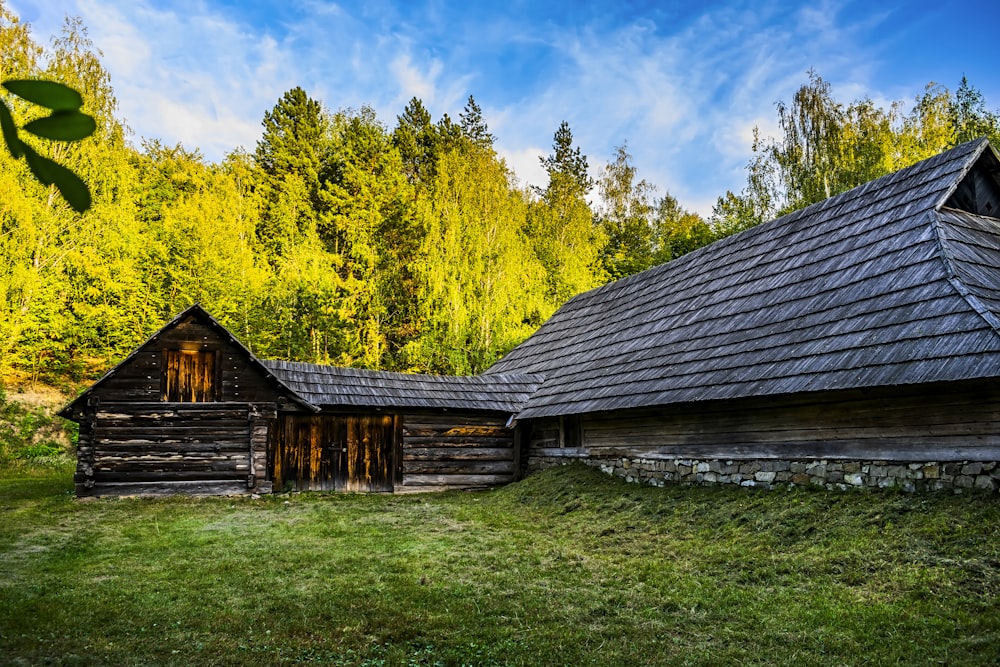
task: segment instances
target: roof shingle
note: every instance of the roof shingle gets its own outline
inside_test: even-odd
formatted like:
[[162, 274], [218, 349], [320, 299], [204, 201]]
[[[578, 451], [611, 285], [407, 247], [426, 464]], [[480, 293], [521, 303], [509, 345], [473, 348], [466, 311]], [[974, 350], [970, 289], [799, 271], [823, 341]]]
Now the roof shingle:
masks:
[[310, 403], [322, 407], [406, 408], [479, 410], [512, 413], [516, 413], [541, 382], [541, 377], [521, 374], [459, 377], [413, 374], [338, 367], [286, 361], [263, 361], [264, 365], [284, 384]]

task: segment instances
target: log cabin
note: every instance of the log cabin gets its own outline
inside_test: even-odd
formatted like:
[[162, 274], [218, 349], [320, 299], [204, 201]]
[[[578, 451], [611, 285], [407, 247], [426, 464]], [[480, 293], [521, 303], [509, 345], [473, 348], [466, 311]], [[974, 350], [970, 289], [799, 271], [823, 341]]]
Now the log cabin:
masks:
[[380, 492], [492, 487], [513, 481], [520, 469], [517, 433], [508, 422], [524, 399], [536, 389], [539, 377], [501, 374], [489, 377], [447, 377], [373, 371], [280, 361], [261, 361], [197, 303], [173, 319], [60, 412], [80, 424], [75, 481], [77, 495], [144, 495], [178, 493], [210, 495], [302, 490]]
[[663, 265], [573, 297], [524, 342], [478, 377], [434, 377], [259, 360], [197, 304], [182, 313], [61, 412], [80, 424], [76, 485], [78, 495], [163, 492], [238, 493], [306, 489], [373, 491], [486, 487], [511, 482], [526, 471], [576, 460], [642, 483], [726, 483], [744, 486], [805, 485], [997, 490], [1000, 476], [1000, 157], [984, 138], [717, 242]]

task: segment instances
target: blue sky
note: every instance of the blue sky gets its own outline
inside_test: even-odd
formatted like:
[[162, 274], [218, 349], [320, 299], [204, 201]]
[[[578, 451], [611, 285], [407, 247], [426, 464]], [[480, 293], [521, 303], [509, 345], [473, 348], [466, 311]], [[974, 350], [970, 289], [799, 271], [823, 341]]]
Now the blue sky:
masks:
[[831, 84], [836, 98], [845, 102], [866, 96], [883, 105], [898, 99], [909, 105], [931, 80], [955, 89], [964, 73], [984, 94], [989, 108], [1000, 109], [1000, 3], [995, 0], [764, 2], [729, 0], [697, 2], [514, 0], [493, 3], [470, 0], [266, 0], [242, 2], [237, 0], [6, 0], [7, 7], [31, 25], [35, 40], [47, 44], [67, 15], [81, 17], [110, 72], [122, 116], [134, 132], [133, 142], [148, 137], [199, 149], [212, 161], [241, 145], [251, 150], [260, 136], [261, 119], [286, 90], [298, 85], [332, 110], [370, 105], [390, 128], [410, 97], [419, 96], [436, 120], [445, 112], [455, 120], [472, 93], [497, 139], [497, 148], [524, 183], [544, 185], [538, 156], [550, 153], [553, 132], [566, 119], [595, 174], [626, 140], [640, 177], [673, 194], [686, 207], [707, 215], [719, 194], [742, 188], [754, 125], [774, 135], [777, 100], [789, 100], [812, 68]]

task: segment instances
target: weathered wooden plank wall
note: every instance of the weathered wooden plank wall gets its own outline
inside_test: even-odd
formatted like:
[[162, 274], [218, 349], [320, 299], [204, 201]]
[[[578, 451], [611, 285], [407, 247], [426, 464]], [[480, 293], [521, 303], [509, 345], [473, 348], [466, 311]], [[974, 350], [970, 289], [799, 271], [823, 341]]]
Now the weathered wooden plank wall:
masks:
[[279, 413], [279, 390], [266, 380], [266, 371], [255, 366], [238, 343], [196, 317], [189, 317], [160, 332], [112, 373], [87, 400], [86, 413], [77, 415], [81, 422], [77, 480], [79, 495], [184, 491], [179, 484], [199, 493], [234, 493], [293, 489], [375, 492], [398, 489], [479, 488], [511, 482], [517, 477], [514, 431], [505, 427], [507, 416], [416, 410], [407, 415], [372, 412]]
[[506, 427], [506, 416], [501, 416], [422, 412], [404, 414], [402, 421], [402, 485], [397, 490], [428, 490], [432, 488], [482, 488], [513, 482], [516, 477], [514, 431]]
[[276, 417], [278, 396], [275, 387], [268, 383], [261, 369], [255, 368], [240, 345], [193, 316], [157, 334], [111, 374], [87, 400], [84, 414], [78, 416], [81, 425], [76, 478], [77, 495], [100, 495], [150, 493], [225, 493], [268, 492], [271, 486], [265, 479], [267, 421]]
[[579, 446], [561, 450], [557, 443], [558, 421], [550, 419], [533, 422], [529, 447], [532, 454], [579, 457], [617, 457], [721, 459], [829, 459], [919, 461], [1000, 460], [1000, 385], [986, 381], [881, 389], [866, 391], [856, 390], [673, 406], [656, 409], [600, 413], [582, 417], [582, 441]]

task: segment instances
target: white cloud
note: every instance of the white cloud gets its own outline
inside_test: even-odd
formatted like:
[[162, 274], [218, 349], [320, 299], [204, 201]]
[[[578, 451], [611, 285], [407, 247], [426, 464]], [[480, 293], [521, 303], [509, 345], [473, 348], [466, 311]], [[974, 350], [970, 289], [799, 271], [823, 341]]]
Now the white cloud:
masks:
[[[201, 148], [209, 159], [218, 159], [240, 144], [251, 148], [259, 137], [261, 119], [285, 91], [298, 84], [333, 110], [370, 104], [390, 127], [411, 96], [420, 97], [435, 118], [447, 112], [456, 120], [469, 93], [475, 94], [498, 141], [497, 149], [524, 182], [542, 186], [546, 176], [538, 163], [561, 120], [567, 120], [595, 175], [617, 146], [627, 139], [640, 175], [704, 215], [725, 189], [741, 190], [754, 125], [773, 137], [777, 132], [774, 102], [789, 99], [812, 67], [833, 85], [836, 98], [849, 101], [868, 93], [878, 103], [897, 98], [896, 89], [878, 90], [872, 84], [874, 72], [883, 67], [887, 9], [864, 11], [838, 0], [809, 5], [779, 0], [757, 3], [729, 0], [673, 25], [654, 23], [654, 11], [614, 25], [602, 14], [589, 23], [541, 21], [522, 12], [507, 12], [484, 24], [480, 6], [473, 21], [444, 25], [458, 7], [432, 0], [414, 10], [401, 3], [306, 0], [270, 7], [275, 17], [262, 25], [251, 25], [249, 15], [269, 9], [254, 5], [246, 12], [225, 9], [207, 0], [53, 0], [27, 8], [25, 0], [8, 0], [35, 20], [36, 37], [43, 41], [58, 30], [64, 14], [81, 16], [98, 48], [102, 49], [123, 116], [139, 135]], [[503, 56], [522, 49], [539, 60], [507, 69]], [[448, 42], [439, 38], [455, 29]], [[908, 98], [921, 91], [905, 89]]]
[[[254, 34], [247, 27], [198, 3], [169, 8], [147, 1], [96, 2], [92, 0], [65, 3], [59, 14], [80, 15], [96, 48], [103, 52], [103, 63], [112, 76], [112, 85], [119, 102], [120, 114], [138, 137], [157, 138], [169, 144], [180, 142], [191, 148], [200, 148], [210, 159], [217, 160], [239, 145], [253, 146], [258, 138], [262, 115], [297, 78], [294, 54], [267, 34]], [[47, 27], [55, 12], [43, 14]]]
[[431, 60], [426, 71], [420, 71], [413, 63], [409, 53], [401, 53], [394, 58], [390, 67], [400, 92], [399, 99], [409, 99], [413, 97], [419, 98], [427, 103], [433, 103], [436, 96], [436, 86], [435, 81], [441, 73], [442, 67], [439, 61]]
[[[593, 138], [591, 153], [606, 159], [612, 146], [627, 138], [640, 176], [675, 195], [686, 206], [708, 215], [717, 197], [728, 189], [738, 191], [743, 187], [744, 167], [749, 159], [753, 127], [758, 126], [764, 136], [775, 136], [778, 128], [774, 104], [780, 99], [788, 100], [797, 87], [806, 81], [806, 71], [813, 67], [830, 79], [845, 80], [837, 87], [838, 99], [845, 99], [840, 90], [865, 89], [868, 70], [856, 64], [865, 62], [867, 49], [858, 44], [851, 27], [839, 20], [836, 3], [826, 3], [818, 14], [807, 10], [797, 16], [797, 24], [784, 21], [785, 6], [756, 6], [752, 12], [736, 4], [706, 13], [679, 32], [651, 31], [646, 24], [631, 25], [614, 34], [571, 36], [565, 49], [573, 57], [581, 73], [577, 80], [563, 83], [568, 92], [545, 95], [545, 105], [570, 103], [579, 90], [587, 91], [573, 131], [583, 141]], [[809, 39], [801, 38], [807, 26]]]
[[520, 186], [529, 187], [546, 187], [548, 180], [548, 176], [545, 170], [541, 165], [539, 157], [547, 154], [551, 151], [536, 147], [527, 147], [514, 151], [501, 148], [497, 152], [506, 162], [509, 168], [517, 174]]

